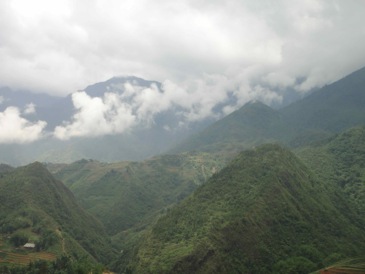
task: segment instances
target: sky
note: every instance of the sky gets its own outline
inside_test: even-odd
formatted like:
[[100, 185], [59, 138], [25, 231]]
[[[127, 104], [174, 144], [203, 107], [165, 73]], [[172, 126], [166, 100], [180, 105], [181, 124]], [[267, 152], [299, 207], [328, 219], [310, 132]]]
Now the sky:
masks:
[[[7, 86], [14, 90], [23, 89], [60, 96], [74, 93], [75, 116], [58, 127], [54, 135], [65, 140], [73, 136], [87, 136], [92, 129], [77, 133], [72, 130], [83, 126], [87, 102], [100, 106], [99, 118], [102, 113], [120, 106], [114, 113], [120, 115], [110, 118], [116, 125], [107, 124], [101, 134], [120, 133], [142, 120], [140, 112], [148, 110], [153, 114], [177, 104], [186, 108], [186, 120], [198, 120], [211, 116], [213, 107], [227, 99], [228, 94], [234, 94], [237, 99], [237, 105], [225, 107], [224, 112], [228, 113], [246, 102], [255, 99], [268, 103], [279, 102], [283, 99], [278, 90], [289, 89], [301, 94], [339, 79], [355, 70], [365, 66], [365, 28], [363, 22], [365, 11], [365, 0], [280, 0], [276, 1], [232, 0], [181, 0], [177, 1], [117, 0], [8, 0], [0, 2], [0, 86]], [[159, 94], [134, 97], [135, 106], [126, 105], [121, 98], [92, 98], [76, 92], [91, 84], [122, 75], [132, 75], [161, 82], [166, 96]], [[18, 122], [14, 130], [32, 130], [33, 141], [41, 136], [45, 125], [43, 121], [32, 123], [26, 119], [27, 110], [11, 109], [0, 113], [0, 124], [3, 129], [11, 117]], [[36, 105], [27, 111], [36, 112]], [[151, 107], [159, 103], [155, 110]]]

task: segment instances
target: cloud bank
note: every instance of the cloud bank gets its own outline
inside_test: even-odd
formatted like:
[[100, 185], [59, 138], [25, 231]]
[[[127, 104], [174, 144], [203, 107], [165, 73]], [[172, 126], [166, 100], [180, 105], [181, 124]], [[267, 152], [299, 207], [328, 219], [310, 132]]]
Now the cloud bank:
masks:
[[73, 103], [77, 111], [73, 117], [73, 121], [64, 123], [64, 125], [56, 127], [54, 133], [55, 137], [62, 140], [67, 140], [73, 137], [78, 137], [89, 136], [93, 137], [108, 134], [112, 134], [121, 133], [130, 128], [135, 123], [135, 117], [131, 112], [130, 107], [126, 104], [124, 104], [117, 94], [109, 93], [105, 94], [104, 98], [95, 97], [91, 97], [84, 92], [77, 92], [72, 94]]
[[[364, 1], [350, 0], [346, 1], [302, 0], [257, 1], [241, 0], [220, 1], [186, 0], [172, 2], [164, 0], [151, 1], [83, 0], [77, 1], [65, 0], [45, 1], [9, 0], [0, 2], [0, 56], [2, 63], [0, 70], [0, 84], [17, 88], [24, 88], [56, 94], [64, 95], [83, 88], [87, 85], [118, 75], [135, 75], [160, 81], [170, 80], [181, 86], [190, 79], [202, 81], [205, 75], [218, 75], [223, 79], [244, 84], [238, 88], [242, 91], [247, 81], [264, 81], [273, 86], [293, 86], [302, 92], [335, 80], [364, 65], [365, 61], [365, 34], [362, 27], [365, 5]], [[295, 87], [295, 81], [298, 77], [305, 80]]]
[[[136, 126], [148, 127], [155, 123], [154, 119], [157, 114], [165, 112], [169, 110], [173, 110], [177, 119], [180, 119], [180, 124], [186, 124], [192, 122], [200, 121], [207, 118], [218, 118], [234, 110], [239, 105], [258, 98], [267, 103], [274, 101], [280, 101], [281, 97], [275, 93], [269, 90], [261, 88], [260, 90], [256, 87], [254, 91], [240, 98], [239, 92], [235, 94], [231, 92], [233, 86], [227, 80], [217, 76], [211, 76], [203, 81], [197, 81], [186, 86], [179, 86], [172, 82], [167, 80], [159, 88], [156, 84], [152, 84], [148, 87], [139, 85], [130, 81], [120, 86], [109, 86], [108, 91], [101, 97], [92, 97], [84, 91], [79, 91], [72, 94], [72, 101], [76, 111], [71, 121], [66, 121], [61, 125], [56, 127], [54, 133], [55, 137], [62, 140], [67, 140], [73, 137], [91, 137], [129, 132]], [[235, 101], [234, 105], [228, 105], [223, 108], [223, 113], [215, 110], [218, 103], [223, 103], [229, 99], [229, 96], [235, 96]]]
[[[54, 136], [61, 139], [67, 139], [78, 136], [94, 136], [125, 132], [138, 125], [152, 123], [156, 114], [176, 106], [180, 108], [184, 121], [194, 121], [216, 116], [215, 108], [225, 103], [222, 114], [227, 114], [249, 100], [257, 99], [266, 103], [279, 102], [283, 99], [280, 90], [290, 89], [296, 92], [303, 93], [334, 81], [365, 65], [365, 31], [362, 27], [365, 1], [349, 0], [300, 0], [257, 1], [243, 0], [215, 1], [194, 0], [171, 1], [163, 0], [152, 1], [114, 0], [56, 0], [51, 2], [44, 0], [12, 0], [0, 2], [0, 86], [8, 86], [14, 89], [25, 89], [57, 95], [69, 94], [86, 86], [119, 75], [134, 75], [162, 82], [162, 88], [150, 87], [127, 86], [124, 97], [112, 91], [103, 97], [93, 98], [82, 92], [73, 93], [72, 97], [76, 112], [71, 121], [66, 121], [55, 129]], [[232, 96], [237, 100], [237, 104], [229, 104]], [[31, 115], [32, 109], [30, 105], [27, 111]]]
[[40, 121], [33, 123], [29, 121], [22, 117], [20, 112], [18, 108], [12, 107], [7, 107], [4, 112], [0, 112], [0, 143], [10, 144], [11, 143], [29, 143], [37, 140], [43, 137], [44, 132], [43, 131], [47, 123], [44, 121]]

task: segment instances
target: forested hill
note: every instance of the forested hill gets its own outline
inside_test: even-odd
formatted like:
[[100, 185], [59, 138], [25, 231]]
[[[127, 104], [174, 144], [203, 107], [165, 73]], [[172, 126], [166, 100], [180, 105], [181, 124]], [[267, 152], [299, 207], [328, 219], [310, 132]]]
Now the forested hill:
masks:
[[327, 141], [315, 144], [298, 150], [297, 153], [305, 162], [308, 166], [320, 176], [323, 181], [329, 182], [334, 186], [339, 187], [346, 194], [348, 202], [352, 202], [365, 220], [365, 127], [356, 127], [341, 133], [335, 136]]
[[143, 223], [154, 215], [191, 194], [198, 186], [204, 182], [213, 174], [222, 168], [228, 160], [220, 155], [204, 153], [185, 153], [178, 155], [167, 155], [157, 156], [147, 160], [139, 162], [104, 163], [90, 160], [81, 160], [69, 165], [49, 165], [55, 177], [63, 181], [73, 192], [75, 196], [85, 209], [101, 220], [109, 233], [113, 235], [130, 228], [139, 223]]
[[[55, 180], [45, 167], [39, 163], [35, 163], [0, 173], [0, 232], [5, 240], [2, 249], [10, 253], [27, 242], [35, 243], [36, 250], [47, 252], [54, 258], [62, 255], [62, 254], [76, 258], [88, 257], [92, 260], [106, 262], [108, 257], [112, 254], [109, 241], [101, 223], [83, 210], [77, 203], [72, 193], [59, 181]], [[6, 256], [1, 259], [6, 261]]]
[[188, 198], [172, 209], [153, 226], [144, 239], [126, 268], [136, 273], [144, 272], [155, 273], [309, 273], [344, 256], [349, 257], [365, 254], [365, 246], [360, 244], [365, 241], [364, 221], [348, 206], [345, 196], [330, 187], [303, 164], [293, 153], [276, 145], [266, 145], [243, 152], [235, 160], [196, 191]]
[[281, 110], [284, 119], [293, 126], [303, 129], [314, 129], [332, 132], [339, 132], [358, 125], [365, 125], [365, 68], [356, 71], [344, 78], [332, 84], [328, 85], [299, 101], [295, 102]]
[[192, 136], [171, 150], [172, 152], [191, 151], [195, 151], [193, 150], [214, 152], [219, 151], [227, 151], [234, 150], [238, 151], [261, 143], [273, 141], [279, 139], [282, 134], [282, 120], [279, 112], [260, 102], [257, 101], [253, 102], [249, 102], [241, 108], [222, 119], [216, 122], [199, 133]]

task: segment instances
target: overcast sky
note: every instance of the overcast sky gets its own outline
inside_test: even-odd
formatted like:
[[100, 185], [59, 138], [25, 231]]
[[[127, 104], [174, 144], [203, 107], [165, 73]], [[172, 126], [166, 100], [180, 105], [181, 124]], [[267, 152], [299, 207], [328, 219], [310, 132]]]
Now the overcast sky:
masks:
[[[365, 65], [365, 29], [364, 25], [365, 1], [359, 0], [280, 0], [276, 1], [262, 0], [183, 0], [179, 1], [161, 0], [148, 1], [138, 0], [31, 0], [0, 1], [0, 86], [8, 86], [14, 89], [25, 89], [63, 96], [84, 88], [88, 85], [121, 75], [135, 75], [147, 79], [160, 81], [170, 88], [169, 94], [177, 94], [174, 99], [189, 107], [195, 104], [180, 94], [185, 93], [198, 103], [205, 99], [197, 113], [189, 113], [192, 119], [209, 115], [212, 106], [225, 99], [228, 91], [233, 91], [241, 103], [257, 98], [269, 103], [282, 98], [272, 91], [278, 88], [291, 87], [300, 92], [332, 82]], [[76, 99], [89, 98], [79, 95]], [[127, 121], [135, 121], [133, 117]]]
[[52, 0], [9, 0], [0, 2], [0, 85], [15, 88], [23, 88], [63, 95], [82, 89], [87, 85], [120, 75], [135, 75], [159, 81], [169, 80], [178, 84], [191, 79], [203, 79], [213, 75], [224, 77], [236, 83], [242, 83], [257, 77], [274, 85], [291, 85], [297, 77], [308, 77], [299, 89], [305, 90], [336, 79], [365, 65], [365, 29], [364, 25], [365, 1], [357, 0], [321, 0], [278, 1], [234, 0], [217, 1], [209, 0], [174, 1], [164, 0], [147, 1], [139, 0]]

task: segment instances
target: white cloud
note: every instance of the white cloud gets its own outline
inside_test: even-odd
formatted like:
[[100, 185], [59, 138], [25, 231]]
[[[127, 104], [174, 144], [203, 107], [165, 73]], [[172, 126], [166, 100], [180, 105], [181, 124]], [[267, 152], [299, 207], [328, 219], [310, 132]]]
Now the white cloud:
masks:
[[72, 137], [97, 136], [108, 134], [122, 133], [129, 129], [135, 122], [136, 117], [133, 115], [129, 106], [123, 103], [117, 94], [109, 93], [105, 94], [104, 98], [95, 97], [91, 97], [84, 92], [77, 92], [72, 95], [73, 103], [78, 112], [73, 117], [72, 122], [65, 122], [63, 125], [55, 127], [54, 136], [59, 139], [66, 140]]
[[[109, 134], [115, 134], [128, 132], [138, 126], [147, 127], [154, 123], [154, 119], [157, 114], [175, 108], [175, 113], [178, 123], [177, 127], [183, 126], [187, 123], [213, 117], [218, 118], [236, 109], [238, 105], [225, 106], [220, 113], [213, 109], [220, 103], [227, 101], [235, 88], [234, 84], [238, 85], [241, 83], [233, 83], [226, 78], [218, 75], [206, 75], [204, 80], [186, 81], [181, 87], [168, 80], [162, 83], [161, 90], [155, 83], [148, 87], [138, 85], [138, 83], [128, 82], [122, 85], [113, 85], [108, 87], [108, 92], [102, 97], [92, 97], [83, 91], [72, 93], [72, 100], [76, 112], [70, 122], [65, 121], [62, 125], [55, 128], [54, 135], [57, 139], [65, 140], [75, 137], [92, 137]], [[236, 90], [235, 95], [240, 104], [253, 100], [258, 99], [266, 103], [271, 103], [282, 99], [279, 95], [266, 88], [257, 85], [247, 88], [250, 90]], [[166, 130], [172, 130], [169, 125], [164, 125]]]
[[[299, 1], [280, 0], [276, 2], [239, 0], [225, 1], [147, 1], [87, 0], [74, 1], [54, 0], [51, 4], [44, 0], [31, 1], [14, 0], [0, 2], [0, 35], [2, 67], [0, 71], [0, 82], [5, 85], [31, 88], [52, 93], [64, 94], [83, 88], [87, 85], [117, 75], [134, 74], [161, 81], [168, 79], [180, 84], [189, 78], [203, 79], [205, 75], [221, 75], [230, 79], [238, 77], [229, 73], [252, 66], [260, 66], [270, 70], [266, 73], [278, 73], [290, 78], [310, 76], [309, 83], [300, 89], [307, 88], [334, 80], [364, 65], [365, 61], [365, 34], [362, 25], [365, 6], [363, 2], [354, 0], [344, 1], [303, 0]], [[325, 71], [328, 75], [325, 80], [321, 80], [317, 72]]]
[[33, 123], [21, 117], [19, 109], [14, 107], [7, 107], [4, 112], [0, 112], [0, 129], [1, 127], [0, 136], [0, 143], [27, 143], [35, 141], [43, 137], [43, 130], [47, 123], [43, 121], [40, 121]]
[[29, 103], [25, 106], [24, 113], [25, 114], [35, 114], [36, 112], [36, 107], [34, 103]]
[[[143, 88], [131, 84], [129, 97], [95, 98], [79, 95], [73, 95], [77, 112], [72, 121], [59, 126], [56, 131], [56, 137], [65, 139], [75, 136], [96, 135], [123, 132], [139, 123], [151, 123], [155, 114], [177, 105], [183, 108], [182, 114], [186, 121], [193, 121], [216, 115], [212, 110], [233, 95], [238, 99], [238, 105], [227, 105], [222, 112], [227, 113], [248, 101], [258, 99], [268, 103], [281, 100], [274, 90], [288, 88], [302, 92], [330, 83], [365, 65], [365, 30], [362, 26], [365, 7], [364, 1], [350, 0], [346, 1], [302, 0], [255, 1], [247, 0], [214, 1], [192, 0], [173, 1], [161, 0], [154, 1], [84, 0], [75, 1], [55, 0], [51, 4], [44, 0], [28, 1], [24, 0], [0, 1], [0, 57], [2, 64], [0, 71], [0, 84], [16, 88], [24, 88], [56, 94], [67, 94], [93, 83], [118, 75], [135, 75], [163, 82], [163, 93], [155, 87]], [[93, 117], [99, 126], [95, 130], [89, 117]], [[96, 109], [88, 108], [87, 103], [92, 104]]]

